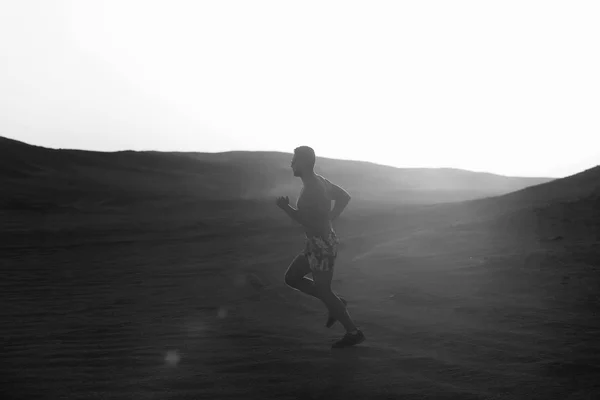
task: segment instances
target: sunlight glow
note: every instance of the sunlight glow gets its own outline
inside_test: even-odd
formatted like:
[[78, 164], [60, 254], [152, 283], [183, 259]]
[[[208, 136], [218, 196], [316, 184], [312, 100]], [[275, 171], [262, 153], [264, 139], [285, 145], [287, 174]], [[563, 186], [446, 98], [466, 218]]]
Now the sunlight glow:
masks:
[[92, 1], [4, 1], [0, 7], [0, 135], [48, 147], [106, 150], [144, 149], [192, 151], [259, 150], [292, 151], [297, 145], [310, 144], [320, 156], [371, 161], [403, 167], [452, 167], [522, 176], [565, 176], [600, 163], [600, 51], [600, 2], [591, 1], [566, 2], [550, 1], [431, 1], [427, 2], [367, 1], [134, 1], [130, 0]]

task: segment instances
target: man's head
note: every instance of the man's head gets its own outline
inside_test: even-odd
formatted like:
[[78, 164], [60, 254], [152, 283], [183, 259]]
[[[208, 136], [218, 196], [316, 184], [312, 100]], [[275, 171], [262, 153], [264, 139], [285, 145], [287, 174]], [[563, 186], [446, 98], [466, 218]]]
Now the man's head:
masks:
[[310, 147], [306, 146], [300, 146], [294, 150], [294, 154], [291, 165], [294, 175], [295, 176], [300, 177], [305, 176], [313, 172], [314, 167], [316, 158], [314, 150]]

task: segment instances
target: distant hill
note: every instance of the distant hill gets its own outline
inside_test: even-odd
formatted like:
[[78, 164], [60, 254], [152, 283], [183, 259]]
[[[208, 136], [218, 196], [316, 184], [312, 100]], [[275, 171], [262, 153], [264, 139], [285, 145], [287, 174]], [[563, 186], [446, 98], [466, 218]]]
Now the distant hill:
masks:
[[517, 234], [533, 234], [538, 237], [553, 238], [574, 238], [600, 241], [600, 165], [577, 174], [496, 197], [468, 201], [459, 204], [443, 205], [434, 211], [439, 215], [443, 215], [456, 221], [474, 221], [488, 226], [492, 229]]
[[[389, 198], [394, 202], [427, 203], [442, 201], [458, 201], [502, 194], [550, 181], [550, 178], [532, 178], [512, 177], [447, 168], [397, 168], [368, 162], [332, 159], [319, 156], [315, 171], [330, 178], [358, 197], [384, 201]], [[243, 166], [252, 166], [250, 172], [259, 173], [262, 179], [270, 186], [272, 191], [297, 187], [299, 182], [290, 179], [291, 175], [290, 166], [292, 154], [273, 152], [226, 152], [224, 153], [186, 153], [201, 160]], [[265, 192], [253, 193], [249, 187], [251, 197]]]
[[545, 207], [559, 203], [580, 201], [600, 197], [600, 165], [595, 167], [568, 177], [562, 178], [516, 191], [489, 199], [479, 199], [470, 201], [465, 204], [472, 210], [485, 215], [504, 213], [516, 211], [520, 209], [536, 207]]
[[[292, 176], [290, 166], [292, 154], [275, 152], [174, 153], [125, 151], [108, 153], [87, 151], [48, 149], [0, 137], [0, 183], [2, 187], [1, 206], [11, 208], [40, 208], [99, 202], [109, 205], [169, 198], [173, 199], [190, 198], [197, 200], [271, 199], [278, 195], [289, 195], [292, 199], [299, 191], [300, 181]], [[424, 204], [472, 199], [502, 194], [547, 182], [552, 179], [510, 177], [453, 169], [415, 169], [397, 168], [365, 162], [319, 158], [316, 170], [344, 187], [360, 202], [385, 202], [391, 204]]]

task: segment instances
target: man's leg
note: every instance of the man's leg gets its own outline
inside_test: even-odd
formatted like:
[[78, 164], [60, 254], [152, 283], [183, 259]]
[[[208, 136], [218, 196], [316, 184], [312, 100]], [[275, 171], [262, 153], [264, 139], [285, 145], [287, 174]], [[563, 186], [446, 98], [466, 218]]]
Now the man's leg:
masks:
[[[306, 277], [306, 275], [312, 272], [308, 261], [304, 255], [300, 254], [293, 260], [285, 274], [285, 283], [289, 286], [321, 300], [325, 303], [331, 315], [338, 319], [329, 307], [329, 305], [322, 297], [313, 280]], [[345, 309], [345, 305], [342, 302], [342, 304]]]
[[317, 295], [325, 304], [329, 310], [331, 316], [338, 320], [343, 325], [347, 332], [355, 332], [357, 329], [350, 317], [345, 305], [343, 301], [339, 297], [335, 295], [331, 289], [331, 285], [333, 274], [333, 269], [326, 271], [313, 271], [314, 285], [314, 289]]
[[308, 260], [306, 258], [303, 254], [299, 254], [291, 263], [286, 272], [284, 280], [287, 285], [293, 288], [301, 291], [314, 297], [319, 298], [314, 287], [314, 282], [305, 276], [311, 272]]
[[350, 317], [343, 303], [331, 290], [331, 284], [333, 273], [333, 269], [328, 271], [313, 271], [313, 276], [315, 280], [315, 286], [321, 298], [328, 306], [333, 316], [341, 322], [346, 330], [344, 337], [334, 343], [331, 348], [343, 348], [356, 345], [365, 341], [366, 339], [362, 331], [357, 328]]

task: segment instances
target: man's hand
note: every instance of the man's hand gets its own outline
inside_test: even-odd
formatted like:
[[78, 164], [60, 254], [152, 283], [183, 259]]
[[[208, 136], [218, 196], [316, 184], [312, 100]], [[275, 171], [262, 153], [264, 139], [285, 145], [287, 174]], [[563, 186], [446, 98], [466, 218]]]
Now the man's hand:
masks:
[[289, 205], [289, 199], [286, 195], [285, 197], [278, 197], [276, 202], [277, 206], [283, 210], [291, 219], [304, 226], [307, 226], [305, 219], [298, 210], [294, 208]]
[[284, 209], [289, 205], [289, 200], [288, 196], [283, 197], [283, 196], [277, 198], [276, 203], [279, 208]]

